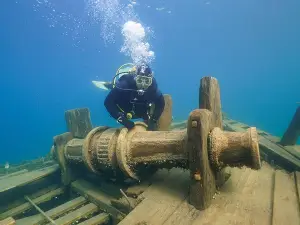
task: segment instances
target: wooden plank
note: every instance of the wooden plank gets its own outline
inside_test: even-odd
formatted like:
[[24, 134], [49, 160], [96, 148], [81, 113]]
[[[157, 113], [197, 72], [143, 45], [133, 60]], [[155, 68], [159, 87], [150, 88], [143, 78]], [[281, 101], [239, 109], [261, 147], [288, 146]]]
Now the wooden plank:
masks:
[[184, 199], [186, 200], [178, 207], [177, 208], [163, 224], [166, 225], [190, 225], [201, 213], [202, 212], [198, 210], [188, 203], [188, 199]]
[[110, 218], [108, 214], [104, 213], [102, 213], [89, 219], [85, 221], [78, 224], [79, 225], [100, 225], [108, 223]]
[[142, 194], [145, 198], [142, 202], [121, 221], [118, 225], [146, 224], [152, 224], [159, 225], [164, 223], [168, 218], [184, 200], [188, 197], [189, 181], [189, 172], [178, 169], [172, 169], [168, 177], [162, 182], [154, 183]]
[[77, 180], [71, 183], [71, 186], [73, 190], [79, 193], [89, 199], [90, 201], [99, 206], [100, 209], [103, 210], [112, 215], [114, 220], [118, 221], [125, 217], [125, 214], [120, 211], [112, 206], [111, 204], [111, 200], [115, 199], [114, 198], [101, 191], [100, 191], [98, 187], [82, 179], [81, 180]]
[[[50, 210], [44, 213], [52, 219], [54, 219], [60, 216], [77, 207], [87, 202], [87, 201], [84, 197], [80, 196], [57, 207]], [[47, 222], [47, 220], [43, 215], [39, 214], [37, 215], [36, 215], [24, 218], [16, 221], [17, 225], [19, 224], [22, 225], [36, 225], [42, 222]]]
[[215, 224], [215, 220], [223, 214], [224, 213], [220, 210], [224, 210], [229, 203], [230, 205], [233, 201], [233, 195], [244, 186], [247, 181], [249, 176], [252, 171], [248, 168], [243, 167], [242, 169], [233, 168], [231, 171], [231, 176], [227, 182], [220, 188], [220, 192], [216, 194], [212, 204], [209, 208], [204, 211], [202, 211], [196, 219], [189, 224], [191, 224], [195, 225], [200, 224]]
[[10, 218], [7, 218], [3, 220], [0, 221], [0, 225], [15, 225], [16, 224], [14, 219], [12, 217], [8, 217]]
[[[28, 202], [24, 199], [23, 195], [21, 199], [18, 199], [12, 202], [9, 202], [9, 204], [2, 207], [0, 207], [0, 213], [2, 213], [18, 206], [26, 202]], [[59, 188], [59, 185], [57, 184], [53, 184], [55, 185], [52, 185], [40, 190], [37, 192], [30, 195], [28, 196], [32, 199], [39, 197], [45, 194], [58, 188]]]
[[294, 171], [294, 176], [296, 188], [297, 193], [298, 203], [299, 213], [300, 211], [300, 172], [296, 171], [295, 173]]
[[274, 169], [266, 163], [263, 162], [261, 170], [252, 170], [248, 168], [244, 168], [240, 169], [236, 168], [232, 168], [231, 176], [221, 189], [219, 194], [215, 198], [210, 208], [200, 213], [198, 218], [191, 224], [212, 224], [217, 225], [236, 224], [251, 225], [270, 224], [272, 212], [272, 193]]
[[[33, 206], [28, 202], [17, 207], [0, 214], [0, 219], [1, 219], [12, 216], [10, 217], [12, 217], [17, 215], [21, 213], [26, 210], [30, 209]], [[58, 188], [46, 194], [41, 196], [34, 199], [33, 200], [34, 203], [37, 204], [37, 205], [42, 203], [48, 201], [54, 197], [55, 197], [64, 193], [64, 188]]]
[[44, 177], [48, 176], [54, 173], [59, 169], [58, 165], [54, 165], [47, 168], [44, 168], [39, 170], [33, 171], [23, 174], [16, 176], [10, 177], [5, 180], [5, 182], [0, 182], [0, 193], [1, 193], [14, 188], [26, 185]]
[[293, 176], [281, 170], [276, 170], [275, 179], [274, 195], [273, 214], [273, 218], [272, 223], [273, 225], [290, 224], [300, 224], [300, 220], [299, 205], [296, 191], [296, 187]]
[[[90, 203], [74, 211], [69, 213], [64, 216], [59, 218], [60, 219], [55, 220], [55, 223], [58, 225], [67, 225], [71, 224], [76, 221], [82, 218], [83, 217], [90, 215], [98, 211], [98, 209], [97, 205], [93, 204], [94, 203]], [[48, 224], [51, 225], [51, 223]]]
[[4, 176], [1, 176], [0, 179], [1, 180], [9, 178], [15, 176], [23, 174], [28, 172], [28, 170], [26, 169], [25, 169], [12, 173], [8, 174]]

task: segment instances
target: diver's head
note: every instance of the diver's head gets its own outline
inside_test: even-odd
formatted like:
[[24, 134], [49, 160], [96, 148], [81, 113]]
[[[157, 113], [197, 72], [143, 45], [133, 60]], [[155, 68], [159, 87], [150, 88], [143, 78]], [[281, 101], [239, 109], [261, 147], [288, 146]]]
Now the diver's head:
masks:
[[136, 71], [135, 80], [137, 88], [141, 90], [145, 90], [149, 88], [150, 87], [152, 83], [153, 75], [151, 68], [146, 64], [141, 64], [136, 67]]

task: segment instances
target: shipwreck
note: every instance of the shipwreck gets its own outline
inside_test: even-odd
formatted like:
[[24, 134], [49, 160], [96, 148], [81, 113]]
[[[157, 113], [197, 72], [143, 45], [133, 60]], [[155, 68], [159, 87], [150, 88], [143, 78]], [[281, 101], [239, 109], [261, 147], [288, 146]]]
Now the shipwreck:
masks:
[[52, 224], [67, 225], [71, 224], [88, 225], [104, 224], [135, 225], [163, 225], [251, 224], [300, 224], [300, 151], [300, 147], [295, 144], [299, 135], [300, 108], [296, 110], [295, 115], [282, 138], [275, 137], [268, 133], [258, 129], [228, 118], [221, 111], [220, 87], [215, 77], [204, 77], [200, 80], [199, 95], [199, 107], [187, 115], [187, 121], [172, 123], [172, 97], [164, 94], [166, 105], [158, 125], [158, 131], [147, 131], [147, 125], [141, 122], [136, 122], [136, 127], [129, 131], [123, 127], [93, 126], [88, 108], [73, 109], [64, 112], [68, 131], [53, 137], [53, 146], [45, 157], [13, 166], [2, 166], [0, 170], [0, 225], [9, 225], [18, 224], [23, 225]]

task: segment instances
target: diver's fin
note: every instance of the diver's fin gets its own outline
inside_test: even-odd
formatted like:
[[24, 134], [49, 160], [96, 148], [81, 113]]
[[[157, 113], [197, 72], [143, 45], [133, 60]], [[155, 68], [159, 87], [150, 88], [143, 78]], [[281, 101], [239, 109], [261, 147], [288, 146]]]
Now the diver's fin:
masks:
[[109, 90], [113, 88], [113, 86], [111, 82], [99, 81], [92, 81], [93, 84], [97, 87], [104, 90]]

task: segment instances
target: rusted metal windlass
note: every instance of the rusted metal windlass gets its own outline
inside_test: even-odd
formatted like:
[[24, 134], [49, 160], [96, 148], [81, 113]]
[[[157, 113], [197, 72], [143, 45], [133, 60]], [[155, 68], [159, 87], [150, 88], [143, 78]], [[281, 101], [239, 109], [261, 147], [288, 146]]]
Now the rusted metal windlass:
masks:
[[257, 135], [256, 128], [254, 127], [247, 129], [247, 132], [230, 132], [224, 131], [217, 127], [210, 132], [209, 138], [209, 145], [208, 149], [210, 157], [210, 161], [217, 170], [224, 168], [225, 166], [238, 167], [246, 166], [251, 168], [257, 170], [261, 168], [261, 164], [259, 152], [258, 138]]

